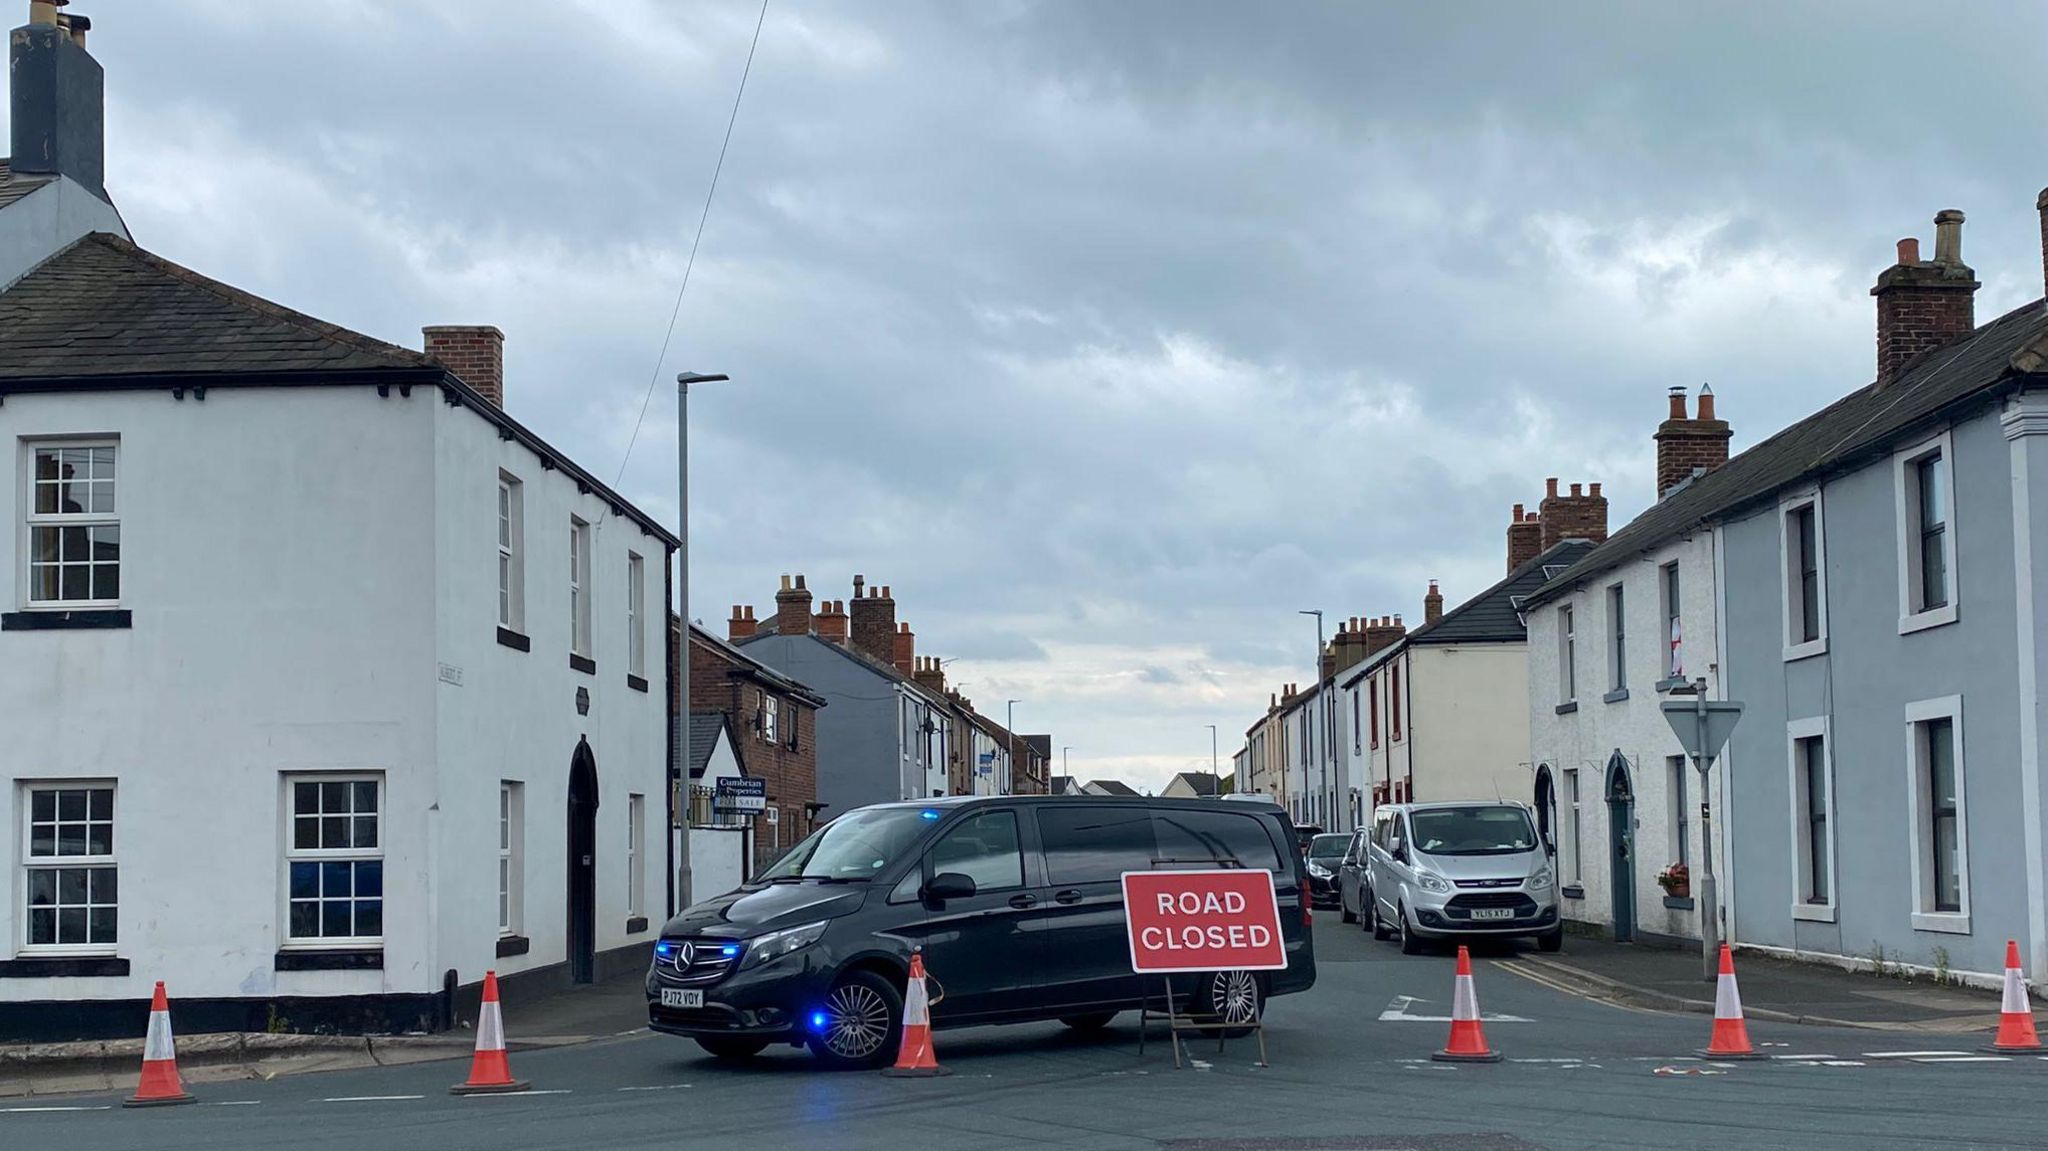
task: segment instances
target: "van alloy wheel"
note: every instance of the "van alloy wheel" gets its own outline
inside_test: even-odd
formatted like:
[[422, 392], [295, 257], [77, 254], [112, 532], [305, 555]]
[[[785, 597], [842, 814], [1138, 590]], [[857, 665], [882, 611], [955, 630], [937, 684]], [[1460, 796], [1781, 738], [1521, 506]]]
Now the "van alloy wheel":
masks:
[[1235, 970], [1216, 973], [1212, 978], [1209, 1002], [1214, 1006], [1219, 1022], [1234, 1025], [1248, 1025], [1256, 1020], [1258, 1012], [1258, 990], [1255, 978], [1250, 971]]
[[826, 1019], [823, 1044], [834, 1057], [849, 1061], [861, 1061], [870, 1057], [889, 1039], [890, 1008], [875, 990], [860, 982], [849, 982], [834, 989], [827, 998], [824, 1008]]

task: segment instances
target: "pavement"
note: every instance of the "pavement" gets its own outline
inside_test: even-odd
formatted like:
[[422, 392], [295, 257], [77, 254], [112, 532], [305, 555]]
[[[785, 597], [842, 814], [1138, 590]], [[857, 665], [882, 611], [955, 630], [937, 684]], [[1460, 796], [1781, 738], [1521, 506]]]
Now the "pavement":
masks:
[[[1956, 1034], [1991, 1030], [1997, 1026], [2000, 994], [1971, 987], [1937, 985], [1931, 980], [1851, 972], [1836, 967], [1738, 951], [1736, 955], [1737, 980], [1746, 1015], [1753, 1018], [1935, 1034]], [[1524, 955], [1526, 962], [1589, 984], [1584, 994], [1657, 1009], [1712, 1014], [1716, 984], [1706, 978], [1701, 952], [1572, 937], [1562, 955]]]
[[[253, 1151], [262, 1148], [482, 1151], [572, 1147], [868, 1151], [1039, 1151], [1051, 1147], [1106, 1151], [1699, 1151], [1863, 1151], [1868, 1148], [2048, 1148], [2048, 1132], [2022, 1101], [2048, 1092], [2048, 1059], [1979, 1054], [1980, 1036], [1915, 1036], [1753, 1017], [1748, 1030], [1765, 1059], [1744, 1064], [1700, 1059], [1711, 1021], [1696, 1014], [1649, 1009], [1556, 967], [1645, 962], [1575, 939], [1556, 957], [1507, 946], [1479, 951], [1475, 979], [1488, 1042], [1506, 1058], [1495, 1065], [1445, 1065], [1428, 1059], [1447, 1037], [1453, 962], [1448, 952], [1406, 957], [1332, 914], [1317, 915], [1318, 985], [1270, 1004], [1266, 1040], [1271, 1066], [1259, 1067], [1251, 1040], [1196, 1043], [1189, 1066], [1177, 1071], [1159, 1028], [1141, 1056], [1131, 1013], [1097, 1036], [1046, 1023], [939, 1032], [935, 1046], [951, 1077], [916, 1081], [821, 1071], [807, 1053], [780, 1047], [739, 1065], [715, 1062], [686, 1041], [639, 1031], [511, 1054], [513, 1073], [533, 1084], [528, 1094], [455, 1098], [447, 1090], [467, 1069], [459, 1059], [193, 1086], [198, 1106], [125, 1112], [115, 1091], [0, 1104], [0, 1147], [64, 1146], [68, 1151]], [[517, 1017], [620, 1023], [605, 1004], [623, 993], [594, 988], [561, 1007], [507, 1004], [508, 1030], [518, 1041]]]

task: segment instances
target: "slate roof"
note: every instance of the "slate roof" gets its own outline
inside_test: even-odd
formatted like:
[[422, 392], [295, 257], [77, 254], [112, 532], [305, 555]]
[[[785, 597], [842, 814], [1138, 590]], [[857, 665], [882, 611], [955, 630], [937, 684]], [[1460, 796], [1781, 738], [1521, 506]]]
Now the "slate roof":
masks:
[[1073, 777], [1066, 775], [1055, 775], [1050, 778], [1049, 787], [1050, 793], [1056, 795], [1064, 794], [1069, 786], [1073, 784]]
[[2048, 373], [2048, 315], [2039, 299], [2002, 316], [1956, 342], [1923, 355], [1902, 377], [1881, 390], [1873, 383], [1806, 417], [1666, 496], [1530, 597], [1537, 602], [1678, 535], [1767, 501], [1793, 484], [1851, 467], [1890, 450], [1895, 441], [1961, 408], [1982, 404], [2027, 376]]
[[52, 181], [55, 177], [38, 175], [34, 176], [15, 174], [6, 158], [0, 158], [0, 209], [10, 204]]
[[[690, 727], [690, 777], [695, 780], [703, 776], [720, 734], [729, 732], [727, 717], [723, 712], [708, 711], [704, 712], [692, 712], [689, 717]], [[674, 721], [680, 744], [680, 718]], [[735, 743], [735, 755], [737, 758], [737, 747]], [[744, 772], [743, 762], [740, 769]]]
[[1108, 795], [1123, 796], [1139, 796], [1139, 792], [1118, 780], [1093, 780], [1086, 784], [1083, 788], [1095, 788]]
[[1216, 776], [1207, 773], [1195, 772], [1179, 772], [1175, 778], [1193, 790], [1197, 796], [1212, 796], [1218, 794], [1218, 781]]
[[1050, 762], [1052, 747], [1052, 736], [1048, 734], [1024, 735], [1023, 740], [1044, 760]]
[[45, 260], [0, 293], [0, 394], [214, 386], [319, 386], [359, 384], [438, 386], [451, 404], [460, 403], [497, 426], [503, 439], [518, 441], [670, 547], [680, 546], [672, 533], [426, 355], [305, 315], [194, 272], [109, 233], [91, 233]]
[[[930, 690], [911, 677], [905, 676], [892, 664], [886, 664], [853, 647], [850, 643], [835, 643], [817, 636], [815, 632], [807, 632], [804, 636], [790, 638], [808, 638], [822, 647], [835, 652], [888, 681], [906, 685], [943, 710], [956, 710], [946, 697]], [[780, 635], [775, 631], [764, 628], [755, 634], [732, 642], [733, 646], [743, 649], [758, 641]]]

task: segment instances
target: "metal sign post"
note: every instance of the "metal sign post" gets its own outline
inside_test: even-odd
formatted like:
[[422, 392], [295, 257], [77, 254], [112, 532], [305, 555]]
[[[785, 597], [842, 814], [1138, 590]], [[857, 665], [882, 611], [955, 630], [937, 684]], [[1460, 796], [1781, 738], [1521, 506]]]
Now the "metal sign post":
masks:
[[[1702, 869], [1699, 891], [1704, 977], [1709, 983], [1717, 979], [1720, 928], [1716, 877], [1713, 864], [1712, 844], [1710, 767], [1742, 715], [1743, 704], [1730, 701], [1710, 701], [1707, 697], [1707, 681], [1701, 676], [1690, 686], [1691, 701], [1674, 700], [1661, 703], [1661, 711], [1699, 773], [1701, 788], [1702, 834]], [[1673, 695], [1687, 689], [1673, 689]]]
[[[1124, 872], [1122, 878], [1127, 935], [1134, 973], [1160, 976], [1167, 1008], [1163, 1014], [1152, 1010], [1149, 991], [1141, 1002], [1139, 1051], [1142, 1056], [1149, 1022], [1162, 1018], [1167, 1022], [1177, 1070], [1182, 1064], [1183, 1033], [1217, 1031], [1219, 1054], [1231, 1031], [1243, 1029], [1257, 1037], [1260, 1067], [1267, 1064], [1257, 989], [1251, 971], [1285, 969], [1287, 960], [1273, 877], [1268, 871], [1216, 865], [1227, 861], [1203, 861], [1213, 865], [1199, 870]], [[1239, 987], [1247, 991], [1251, 1009], [1250, 1020], [1231, 1021], [1227, 1005], [1217, 1003], [1214, 983], [1210, 995], [1217, 1018], [1203, 1019], [1185, 1013], [1176, 1002], [1170, 975], [1195, 972], [1216, 980], [1231, 980], [1231, 1000], [1237, 1000]], [[1154, 866], [1194, 863], [1190, 860], [1154, 860]]]

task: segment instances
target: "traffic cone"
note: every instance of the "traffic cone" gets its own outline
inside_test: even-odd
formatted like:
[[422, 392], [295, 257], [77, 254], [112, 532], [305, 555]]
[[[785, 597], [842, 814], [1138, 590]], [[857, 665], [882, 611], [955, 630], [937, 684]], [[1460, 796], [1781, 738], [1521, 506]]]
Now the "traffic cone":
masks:
[[1999, 1028], [1994, 1042], [1983, 1050], [1996, 1053], [2037, 1052], [2043, 1049], [2036, 1032], [2032, 1010], [2027, 998], [2016, 941], [2009, 940], [2005, 964], [2003, 996]]
[[147, 1029], [141, 1074], [135, 1095], [124, 1101], [126, 1108], [194, 1103], [194, 1097], [185, 1092], [176, 1064], [174, 1040], [164, 982], [155, 983]]
[[486, 972], [477, 1026], [477, 1037], [470, 1076], [466, 1082], [450, 1087], [450, 1093], [458, 1095], [517, 1092], [529, 1089], [529, 1083], [512, 1079], [507, 1058], [497, 981], [494, 970]]
[[902, 1036], [896, 1063], [891, 1067], [883, 1070], [880, 1074], [890, 1077], [932, 1077], [950, 1075], [951, 1071], [937, 1064], [932, 1044], [926, 977], [920, 953], [913, 951], [904, 999]]
[[1483, 1032], [1476, 996], [1468, 949], [1465, 945], [1459, 945], [1454, 984], [1453, 1010], [1449, 1041], [1446, 1047], [1432, 1056], [1432, 1060], [1446, 1062], [1499, 1062], [1502, 1056], [1488, 1048]]
[[1752, 1048], [1746, 1029], [1730, 948], [1726, 942], [1721, 944], [1715, 1006], [1715, 1019], [1709, 1047], [1699, 1053], [1711, 1059], [1732, 1060], [1765, 1058]]

